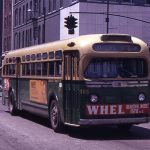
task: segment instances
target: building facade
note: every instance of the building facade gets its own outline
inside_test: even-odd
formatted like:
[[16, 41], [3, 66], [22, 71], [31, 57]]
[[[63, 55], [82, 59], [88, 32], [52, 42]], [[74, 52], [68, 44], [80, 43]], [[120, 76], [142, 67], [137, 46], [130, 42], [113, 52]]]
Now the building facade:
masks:
[[[0, 23], [0, 33], [2, 33], [3, 29], [2, 31], [3, 25], [3, 1], [0, 1], [0, 20], [2, 20]], [[2, 54], [2, 34], [0, 34], [0, 57]]]
[[6, 51], [10, 51], [12, 48], [12, 44], [11, 46], [12, 42], [11, 44], [12, 38], [12, 1], [10, 0], [3, 0], [3, 47], [2, 49], [4, 54]]
[[[150, 0], [89, 0], [13, 0], [13, 49], [21, 48], [29, 46], [57, 40], [61, 40], [77, 36], [86, 34], [105, 33], [109, 32], [110, 33], [117, 33], [130, 34], [134, 36], [138, 37], [142, 39], [149, 44], [150, 44], [150, 9]], [[71, 35], [68, 34], [68, 29], [64, 27], [64, 19], [71, 14], [76, 17], [78, 22], [78, 26], [75, 30], [75, 34]], [[109, 17], [109, 21], [105, 22], [107, 17]], [[109, 7], [109, 12], [107, 11]]]

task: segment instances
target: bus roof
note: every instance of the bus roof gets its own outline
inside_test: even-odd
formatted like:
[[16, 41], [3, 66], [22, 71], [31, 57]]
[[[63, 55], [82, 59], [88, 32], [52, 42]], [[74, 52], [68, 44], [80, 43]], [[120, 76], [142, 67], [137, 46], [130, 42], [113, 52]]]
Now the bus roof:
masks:
[[[107, 42], [113, 42], [130, 43], [128, 42], [138, 44], [140, 43], [140, 46], [147, 46], [147, 44], [141, 40], [135, 37], [129, 36], [131, 35], [123, 34], [92, 34], [90, 35], [85, 35], [69, 39], [60, 41], [56, 41], [47, 43], [34, 46], [24, 48], [13, 50], [7, 53], [6, 58], [11, 57], [20, 57], [24, 55], [27, 55], [41, 53], [53, 51], [62, 50], [62, 51], [67, 50], [76, 50], [81, 49], [81, 50], [86, 47], [88, 47], [86, 51], [87, 51], [90, 46], [91, 49], [91, 47], [94, 43]], [[120, 37], [126, 37], [127, 39], [127, 41], [125, 41], [125, 39], [120, 38]], [[104, 36], [108, 37], [112, 37], [113, 38], [104, 38]], [[129, 42], [129, 37], [132, 40], [130, 41]], [[120, 40], [119, 42], [119, 38], [121, 39]], [[116, 40], [114, 39], [115, 37], [116, 39]], [[85, 53], [85, 48], [84, 51]], [[102, 38], [103, 36], [103, 39]], [[105, 42], [104, 40], [105, 39]], [[107, 40], [108, 39], [110, 40]]]

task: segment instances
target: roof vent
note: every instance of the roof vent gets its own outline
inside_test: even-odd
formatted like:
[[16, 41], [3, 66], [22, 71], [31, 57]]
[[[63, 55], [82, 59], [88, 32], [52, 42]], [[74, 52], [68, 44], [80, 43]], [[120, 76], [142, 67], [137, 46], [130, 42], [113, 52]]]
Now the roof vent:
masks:
[[101, 36], [101, 40], [104, 41], [117, 41], [128, 42], [132, 42], [131, 38], [132, 37], [128, 35], [124, 35], [122, 34], [123, 35], [119, 35], [113, 34], [115, 35], [111, 34], [105, 34]]

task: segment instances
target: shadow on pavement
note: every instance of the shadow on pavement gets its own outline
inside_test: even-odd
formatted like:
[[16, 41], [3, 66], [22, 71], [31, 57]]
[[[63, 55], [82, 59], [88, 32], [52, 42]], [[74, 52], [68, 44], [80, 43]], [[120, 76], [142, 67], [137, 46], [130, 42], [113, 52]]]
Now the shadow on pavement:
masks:
[[111, 127], [98, 127], [80, 128], [73, 128], [67, 127], [71, 129], [69, 129], [67, 134], [72, 137], [81, 139], [90, 140], [150, 140], [150, 129], [145, 128], [136, 126], [134, 126], [128, 131], [119, 130], [117, 127], [113, 127], [109, 126]]
[[[80, 139], [89, 140], [150, 140], [150, 129], [137, 126], [134, 126], [128, 131], [119, 130], [118, 128], [114, 126], [104, 127], [90, 127], [86, 128], [72, 127], [66, 126], [62, 132], [58, 134], [62, 134], [67, 135], [71, 137]], [[25, 119], [27, 119], [35, 123], [40, 124], [44, 126], [49, 128], [50, 126], [48, 119], [46, 119], [42, 117], [22, 111], [23, 112], [19, 113], [19, 116]]]
[[28, 112], [24, 111], [20, 111], [17, 115], [18, 115], [23, 118], [31, 121], [35, 123], [40, 124], [46, 127], [50, 127], [50, 125], [48, 119], [34, 114], [32, 114]]

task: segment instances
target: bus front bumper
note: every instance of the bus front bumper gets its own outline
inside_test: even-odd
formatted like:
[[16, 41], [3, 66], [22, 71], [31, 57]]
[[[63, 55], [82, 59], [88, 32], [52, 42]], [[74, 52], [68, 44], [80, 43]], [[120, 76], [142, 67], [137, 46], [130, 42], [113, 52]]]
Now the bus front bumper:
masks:
[[125, 118], [109, 119], [80, 119], [79, 124], [80, 125], [104, 125], [119, 124], [133, 124], [148, 123], [150, 121], [150, 117], [142, 117], [138, 118]]

